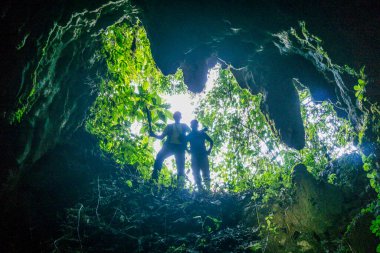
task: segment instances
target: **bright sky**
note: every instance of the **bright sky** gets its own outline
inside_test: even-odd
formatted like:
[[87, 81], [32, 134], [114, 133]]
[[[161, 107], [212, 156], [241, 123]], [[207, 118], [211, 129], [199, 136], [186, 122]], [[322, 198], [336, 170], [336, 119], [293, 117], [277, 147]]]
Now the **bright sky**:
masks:
[[197, 102], [206, 95], [208, 91], [209, 91], [213, 88], [218, 76], [218, 71], [221, 65], [217, 65], [213, 68], [209, 70], [208, 77], [204, 91], [194, 96], [189, 91], [185, 94], [173, 95], [164, 95], [163, 97], [171, 107], [169, 110], [173, 113], [176, 111], [180, 111], [182, 115], [182, 122], [190, 126], [190, 121], [196, 118], [194, 111], [196, 107]]
[[190, 125], [190, 121], [195, 118], [194, 109], [195, 111], [195, 106], [194, 99], [192, 99], [190, 93], [185, 93], [187, 94], [169, 95], [164, 95], [163, 97], [167, 103], [171, 106], [169, 110], [173, 113], [177, 111], [181, 112], [182, 118], [182, 122], [188, 124], [186, 125]]

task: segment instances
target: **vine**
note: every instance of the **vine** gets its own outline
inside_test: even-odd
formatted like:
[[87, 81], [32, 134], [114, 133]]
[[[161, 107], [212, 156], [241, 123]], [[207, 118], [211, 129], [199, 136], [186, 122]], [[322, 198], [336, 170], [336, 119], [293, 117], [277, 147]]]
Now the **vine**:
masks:
[[[362, 154], [363, 168], [366, 173], [370, 183], [370, 186], [374, 189], [377, 194], [377, 200], [367, 208], [362, 210], [365, 212], [373, 212], [376, 218], [373, 220], [370, 228], [373, 234], [380, 238], [380, 176], [379, 169], [380, 171], [379, 161], [380, 137], [380, 106], [376, 103], [370, 103], [365, 96], [365, 89], [368, 83], [366, 76], [364, 72], [364, 68], [362, 68], [360, 72], [360, 77], [358, 80], [358, 84], [354, 86], [355, 94], [358, 103], [361, 109], [365, 112], [364, 117], [364, 123], [358, 134], [358, 142], [362, 149]], [[376, 250], [380, 253], [380, 243]]]

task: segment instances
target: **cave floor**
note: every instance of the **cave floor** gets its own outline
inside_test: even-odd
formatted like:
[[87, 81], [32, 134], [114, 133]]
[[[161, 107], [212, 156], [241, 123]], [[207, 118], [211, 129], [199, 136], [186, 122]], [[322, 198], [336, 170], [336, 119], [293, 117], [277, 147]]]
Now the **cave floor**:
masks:
[[262, 247], [257, 226], [249, 226], [244, 220], [243, 209], [250, 199], [248, 194], [207, 193], [191, 192], [185, 189], [167, 188], [159, 187], [150, 183], [133, 185], [124, 183], [119, 179], [107, 179], [94, 182], [93, 193], [88, 196], [79, 204], [72, 208], [68, 209], [67, 215], [63, 228], [63, 236], [54, 242], [56, 250], [70, 251], [82, 249], [87, 252], [225, 252], [254, 252]]

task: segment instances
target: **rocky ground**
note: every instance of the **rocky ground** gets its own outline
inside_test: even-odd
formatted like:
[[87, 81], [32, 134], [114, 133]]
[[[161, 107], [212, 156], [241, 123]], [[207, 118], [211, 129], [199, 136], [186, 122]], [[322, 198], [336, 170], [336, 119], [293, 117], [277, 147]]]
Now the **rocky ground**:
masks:
[[242, 207], [250, 198], [250, 194], [202, 193], [191, 192], [174, 188], [161, 188], [149, 183], [145, 184], [129, 181], [111, 179], [105, 180], [98, 179], [94, 184], [94, 191], [75, 207], [68, 209], [66, 220], [62, 228], [62, 236], [54, 242], [55, 252], [61, 252], [83, 250], [87, 252], [253, 252], [262, 248], [257, 228], [242, 224]]

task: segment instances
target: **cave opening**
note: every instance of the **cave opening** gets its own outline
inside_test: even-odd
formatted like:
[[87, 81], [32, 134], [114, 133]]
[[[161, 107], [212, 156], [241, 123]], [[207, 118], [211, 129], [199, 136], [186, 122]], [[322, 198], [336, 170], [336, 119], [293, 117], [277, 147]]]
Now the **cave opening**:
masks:
[[[209, 134], [215, 142], [215, 148], [210, 158], [212, 185], [213, 191], [241, 192], [254, 188], [267, 187], [276, 183], [280, 187], [291, 188], [291, 172], [294, 165], [303, 162], [315, 177], [319, 177], [321, 172], [327, 167], [330, 162], [344, 154], [349, 154], [357, 150], [353, 144], [353, 129], [349, 121], [337, 117], [333, 104], [327, 101], [316, 103], [311, 97], [310, 92], [299, 80], [294, 80], [300, 99], [301, 112], [306, 132], [306, 147], [299, 151], [290, 148], [283, 144], [275, 126], [261, 110], [263, 97], [260, 93], [255, 95], [249, 90], [240, 87], [228, 65], [223, 69], [220, 63], [208, 71], [208, 77], [204, 90], [199, 93], [190, 92], [184, 82], [182, 72], [179, 68], [174, 75], [164, 76], [156, 66], [151, 53], [150, 44], [144, 27], [139, 22], [135, 26], [115, 25], [106, 30], [103, 37], [104, 52], [109, 72], [100, 82], [99, 92], [86, 123], [86, 129], [98, 138], [102, 150], [111, 155], [118, 164], [131, 168], [145, 181], [150, 179], [154, 158], [162, 144], [149, 138], [146, 108], [150, 111], [152, 118], [152, 128], [157, 132], [161, 132], [176, 110], [183, 113], [183, 122], [189, 124], [192, 119], [198, 119], [201, 125], [208, 127]], [[176, 173], [174, 159], [166, 161], [159, 182], [166, 187], [176, 185], [174, 177]], [[188, 157], [186, 167], [187, 188], [195, 188]], [[329, 175], [332, 184], [334, 175]]]

